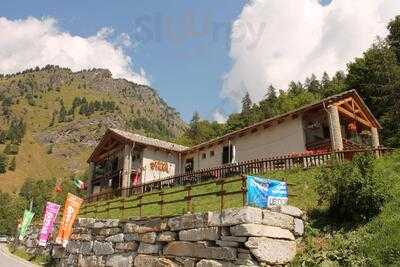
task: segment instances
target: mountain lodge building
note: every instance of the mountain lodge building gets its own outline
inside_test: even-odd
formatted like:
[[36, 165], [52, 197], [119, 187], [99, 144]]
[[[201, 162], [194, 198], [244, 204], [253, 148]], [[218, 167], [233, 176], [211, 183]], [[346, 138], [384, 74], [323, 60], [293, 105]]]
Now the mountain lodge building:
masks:
[[380, 146], [378, 130], [382, 128], [377, 120], [354, 89], [322, 100], [281, 115], [267, 119], [252, 125], [225, 135], [191, 147], [184, 146], [116, 129], [108, 129], [89, 158], [90, 170], [88, 185], [88, 194], [93, 195], [121, 188], [127, 188], [167, 178], [175, 175], [228, 164], [234, 164], [245, 161], [282, 155], [335, 151], [372, 147], [376, 148]]

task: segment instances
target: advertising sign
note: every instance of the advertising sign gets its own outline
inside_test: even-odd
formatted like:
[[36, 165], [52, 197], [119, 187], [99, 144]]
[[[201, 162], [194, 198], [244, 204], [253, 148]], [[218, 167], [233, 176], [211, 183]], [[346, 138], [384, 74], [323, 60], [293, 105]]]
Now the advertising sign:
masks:
[[47, 201], [45, 213], [43, 221], [43, 225], [39, 236], [39, 246], [46, 246], [47, 242], [48, 239], [53, 230], [54, 223], [57, 217], [60, 207], [60, 205], [54, 203], [48, 202]]
[[26, 210], [25, 209], [23, 219], [20, 228], [19, 239], [22, 240], [25, 236], [28, 228], [32, 221], [34, 214], [33, 212]]
[[247, 185], [247, 205], [254, 206], [264, 208], [272, 206], [276, 206], [287, 205], [288, 201], [288, 188], [286, 182], [278, 181], [280, 180], [265, 179], [258, 177], [252, 176], [248, 176], [246, 181]]
[[67, 199], [66, 199], [64, 207], [63, 215], [58, 235], [56, 239], [56, 243], [63, 245], [65, 248], [67, 244], [72, 231], [72, 228], [76, 218], [79, 213], [79, 210], [84, 200], [72, 194], [68, 193]]

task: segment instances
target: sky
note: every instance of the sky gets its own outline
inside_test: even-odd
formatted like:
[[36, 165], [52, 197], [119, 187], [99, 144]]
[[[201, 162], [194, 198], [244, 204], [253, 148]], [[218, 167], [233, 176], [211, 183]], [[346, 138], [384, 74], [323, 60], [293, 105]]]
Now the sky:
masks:
[[158, 1], [152, 0], [122, 1], [88, 0], [53, 1], [45, 0], [30, 1], [14, 0], [2, 0], [2, 8], [0, 12], [0, 72], [11, 73], [38, 65], [55, 64], [68, 67], [75, 71], [96, 67], [110, 69], [115, 78], [123, 78], [155, 88], [164, 99], [179, 112], [185, 120], [189, 121], [194, 111], [198, 111], [202, 118], [223, 121], [229, 113], [239, 110], [241, 97], [248, 91], [254, 102], [261, 100], [269, 84], [283, 90], [291, 80], [302, 81], [313, 73], [319, 76], [325, 71], [332, 75], [338, 70], [345, 70], [346, 63], [361, 55], [378, 37], [387, 35], [386, 24], [396, 15], [400, 14], [400, 1], [396, 0], [294, 0], [248, 0]]

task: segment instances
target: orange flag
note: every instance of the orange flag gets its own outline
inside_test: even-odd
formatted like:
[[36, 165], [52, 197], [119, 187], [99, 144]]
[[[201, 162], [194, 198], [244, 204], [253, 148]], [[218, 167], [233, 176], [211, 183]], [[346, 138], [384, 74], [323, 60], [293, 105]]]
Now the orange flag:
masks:
[[69, 240], [69, 238], [72, 232], [72, 228], [77, 216], [79, 213], [80, 208], [84, 200], [72, 194], [68, 193], [68, 194], [67, 198], [65, 202], [62, 220], [60, 226], [58, 235], [56, 239], [56, 243], [61, 244], [62, 244], [65, 248]]

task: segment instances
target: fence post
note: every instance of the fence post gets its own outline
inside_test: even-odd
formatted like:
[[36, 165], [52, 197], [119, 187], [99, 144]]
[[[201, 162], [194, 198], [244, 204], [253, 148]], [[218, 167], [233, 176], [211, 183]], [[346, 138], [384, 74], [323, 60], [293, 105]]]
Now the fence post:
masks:
[[141, 219], [142, 215], [142, 199], [143, 195], [140, 195], [139, 198], [139, 205], [138, 203], [139, 207], [139, 216]]
[[246, 176], [243, 175], [241, 176], [242, 180], [242, 189], [241, 187], [242, 193], [242, 200], [243, 206], [246, 206], [247, 202], [246, 204], [246, 194], [247, 190], [246, 181]]
[[187, 211], [188, 213], [192, 213], [192, 203], [191, 190], [192, 190], [191, 186], [188, 186], [187, 189]]
[[224, 207], [224, 180], [221, 180], [220, 183], [221, 183], [220, 192], [220, 210], [222, 213], [222, 211]]
[[162, 217], [164, 214], [163, 207], [164, 209], [164, 192], [162, 189], [160, 193], [159, 192], [160, 198], [160, 216]]
[[99, 204], [98, 200], [95, 205], [95, 216], [97, 219], [98, 213], [98, 202]]
[[120, 202], [121, 218], [124, 218], [125, 202], [125, 198], [121, 198]]

